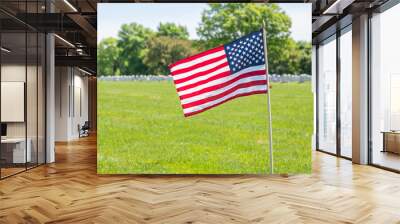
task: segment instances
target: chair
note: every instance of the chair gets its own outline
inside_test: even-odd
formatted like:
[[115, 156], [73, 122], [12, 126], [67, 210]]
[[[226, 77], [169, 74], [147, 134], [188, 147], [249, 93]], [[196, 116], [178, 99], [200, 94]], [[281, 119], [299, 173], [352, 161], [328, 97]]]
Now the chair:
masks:
[[89, 121], [85, 121], [85, 122], [80, 128], [80, 125], [78, 125], [79, 134], [79, 138], [83, 137], [87, 137], [89, 134], [90, 124], [89, 126]]

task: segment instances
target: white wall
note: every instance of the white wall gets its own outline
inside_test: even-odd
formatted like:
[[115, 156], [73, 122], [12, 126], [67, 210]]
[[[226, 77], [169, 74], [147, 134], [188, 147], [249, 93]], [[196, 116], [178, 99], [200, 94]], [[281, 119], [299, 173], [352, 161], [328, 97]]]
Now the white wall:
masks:
[[[44, 75], [42, 72], [42, 68], [36, 66], [14, 63], [6, 63], [1, 65], [2, 82], [24, 82], [26, 85], [26, 108], [25, 106], [25, 102], [22, 102], [23, 106], [17, 109], [21, 113], [26, 114], [26, 119], [19, 122], [5, 122], [7, 125], [7, 137], [12, 138], [24, 138], [25, 134], [29, 140], [31, 150], [32, 160], [34, 163], [38, 157], [40, 163], [44, 163], [45, 156], [44, 155], [45, 141], [44, 137], [45, 133], [44, 126], [45, 126], [44, 105]], [[9, 110], [13, 110], [13, 108], [5, 107], [1, 107], [2, 112], [15, 113], [17, 111], [6, 111]], [[7, 95], [2, 95], [2, 98], [8, 98]], [[24, 94], [24, 90], [20, 90], [20, 94]], [[2, 92], [4, 94], [3, 89]]]
[[82, 126], [86, 120], [87, 122], [88, 120], [88, 79], [86, 76], [82, 76], [82, 73], [78, 71], [80, 73], [76, 74], [77, 70], [75, 70], [74, 81], [73, 85], [74, 87], [74, 96], [72, 96], [75, 101], [74, 103], [74, 107], [72, 109], [73, 118], [71, 121], [72, 128], [71, 133], [71, 135], [75, 137], [79, 137], [78, 128], [78, 124]]
[[55, 141], [67, 141], [68, 139], [69, 126], [68, 124], [69, 110], [69, 96], [68, 96], [70, 81], [69, 68], [65, 67], [56, 67], [55, 70], [55, 128]]
[[[26, 70], [25, 63], [24, 65], [14, 64], [3, 64], [1, 67], [1, 81], [18, 81], [25, 82], [25, 78]], [[7, 122], [7, 137], [25, 137], [25, 122]], [[6, 110], [6, 108], [1, 108], [2, 110]]]
[[[26, 75], [26, 70], [28, 73], [28, 82], [29, 86], [27, 89], [27, 106], [28, 134], [28, 138], [31, 129], [36, 131], [36, 122], [37, 118], [36, 111], [37, 104], [36, 93], [36, 80], [32, 79], [31, 74], [36, 74], [36, 66], [28, 66], [17, 64], [3, 64], [1, 67], [1, 75], [2, 73], [1, 82], [22, 82], [26, 83], [25, 77]], [[25, 137], [25, 122], [7, 122], [7, 133], [9, 137]], [[7, 108], [2, 108], [2, 110], [7, 110]], [[34, 111], [35, 113], [31, 112]], [[21, 109], [24, 110], [24, 108]]]
[[55, 102], [56, 130], [55, 141], [68, 141], [79, 138], [78, 125], [83, 125], [88, 119], [88, 78], [81, 72], [78, 69], [70, 67], [56, 67], [56, 81]]

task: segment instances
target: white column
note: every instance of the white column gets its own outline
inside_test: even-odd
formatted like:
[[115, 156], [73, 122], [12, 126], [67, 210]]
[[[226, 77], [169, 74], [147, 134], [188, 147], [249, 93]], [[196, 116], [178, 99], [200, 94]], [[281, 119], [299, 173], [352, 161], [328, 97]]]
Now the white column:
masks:
[[352, 31], [352, 53], [353, 51], [352, 60], [353, 65], [352, 70], [353, 75], [352, 84], [352, 93], [353, 97], [352, 102], [352, 159], [354, 163], [361, 164], [368, 164], [368, 15], [362, 15], [354, 19], [353, 18]]
[[[50, 33], [46, 35], [46, 97], [46, 163], [50, 163], [55, 162], [55, 146], [54, 142], [55, 128], [55, 43], [54, 34]], [[54, 12], [54, 6], [51, 1], [46, 1], [46, 12]]]
[[46, 106], [47, 104], [46, 111], [46, 146], [47, 144], [46, 153], [46, 163], [51, 163], [55, 161], [55, 147], [54, 143], [55, 125], [55, 49], [54, 34], [47, 34], [46, 39], [47, 50], [46, 55], [47, 66], [46, 69]]
[[55, 141], [67, 141], [71, 140], [70, 134], [71, 124], [71, 103], [72, 97], [71, 99], [72, 78], [73, 80], [72, 73], [72, 67], [60, 66], [55, 67], [55, 87], [56, 85], [55, 92]]

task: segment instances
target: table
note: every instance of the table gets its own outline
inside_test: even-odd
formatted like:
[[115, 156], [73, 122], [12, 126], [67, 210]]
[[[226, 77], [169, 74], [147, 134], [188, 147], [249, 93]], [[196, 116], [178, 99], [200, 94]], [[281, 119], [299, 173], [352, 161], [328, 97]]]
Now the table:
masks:
[[390, 152], [398, 154], [400, 154], [400, 131], [384, 131], [380, 133], [383, 133], [383, 148], [382, 152]]
[[[22, 163], [31, 162], [31, 145], [32, 143], [30, 138], [24, 139], [26, 138], [4, 138], [6, 139], [1, 139], [2, 149], [2, 157], [6, 159], [7, 162], [17, 164]], [[26, 139], [28, 144], [27, 143], [26, 152], [25, 149], [25, 141]], [[12, 148], [9, 147], [12, 146]]]

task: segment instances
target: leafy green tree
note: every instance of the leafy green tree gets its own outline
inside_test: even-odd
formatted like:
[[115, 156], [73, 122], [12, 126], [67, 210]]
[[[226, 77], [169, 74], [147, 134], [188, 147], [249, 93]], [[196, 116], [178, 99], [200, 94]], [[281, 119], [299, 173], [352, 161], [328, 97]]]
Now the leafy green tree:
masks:
[[286, 45], [292, 45], [290, 35], [291, 19], [275, 4], [265, 4], [243, 3], [239, 4], [219, 3], [210, 4], [210, 8], [205, 10], [202, 15], [202, 22], [197, 30], [199, 36], [206, 48], [211, 48], [231, 41], [254, 31], [261, 29], [264, 20], [266, 23], [267, 41], [268, 45], [269, 67], [271, 73], [276, 73], [280, 74], [288, 72], [284, 65], [288, 63], [283, 55], [286, 54], [286, 58], [290, 57], [290, 52], [285, 52]]
[[189, 39], [189, 34], [186, 27], [181, 25], [179, 25], [172, 23], [160, 23], [157, 29], [158, 30], [157, 35], [158, 36], [166, 36], [171, 38], [182, 39]]
[[125, 75], [136, 74], [144, 74], [148, 73], [147, 68], [143, 62], [144, 52], [145, 47], [146, 49], [146, 41], [150, 38], [155, 35], [152, 30], [141, 25], [136, 23], [131, 23], [122, 25], [120, 30], [118, 34], [118, 46], [121, 50], [119, 59], [120, 63], [120, 67], [121, 73]]
[[282, 74], [298, 74], [298, 67], [299, 53], [297, 49], [297, 45], [295, 41], [293, 39], [289, 38], [286, 42], [284, 46], [281, 46], [281, 49], [279, 49], [280, 54], [278, 60], [275, 59], [277, 58], [267, 57], [271, 65], [271, 61], [274, 63], [273, 66], [269, 65], [269, 70], [270, 68], [271, 73]]
[[198, 39], [194, 39], [196, 40], [192, 40], [192, 45], [194, 49], [196, 49], [197, 52], [202, 52], [207, 50], [208, 49], [206, 45], [206, 41]]
[[119, 63], [118, 61], [120, 48], [117, 45], [117, 40], [111, 37], [109, 38], [104, 39], [99, 43], [98, 47], [97, 51], [98, 51], [97, 55], [98, 61], [99, 75], [102, 76], [120, 75], [119, 67]]
[[143, 62], [148, 67], [149, 74], [156, 75], [169, 75], [169, 70], [168, 65], [175, 62], [179, 60], [195, 54], [195, 52], [192, 46], [192, 42], [189, 40], [179, 39], [175, 39], [170, 37], [164, 36], [151, 38], [147, 45], [148, 47], [145, 51]]
[[311, 64], [312, 50], [312, 46], [310, 42], [304, 41], [298, 41], [297, 44], [299, 54], [298, 69], [299, 74], [311, 74]]
[[296, 42], [290, 36], [291, 20], [276, 4], [237, 4], [217, 3], [210, 4], [210, 8], [205, 10], [202, 15], [202, 22], [197, 30], [200, 40], [189, 40], [189, 34], [186, 27], [172, 23], [160, 23], [156, 32], [137, 23], [125, 24], [121, 26], [117, 39], [107, 38], [99, 43], [98, 52], [99, 74], [103, 75], [158, 74], [168, 74], [168, 65], [178, 60], [219, 45], [227, 43], [244, 35], [262, 28], [262, 21], [266, 22], [268, 49], [269, 72], [277, 74], [298, 74], [305, 73], [310, 74], [311, 66], [311, 43], [302, 41]]

